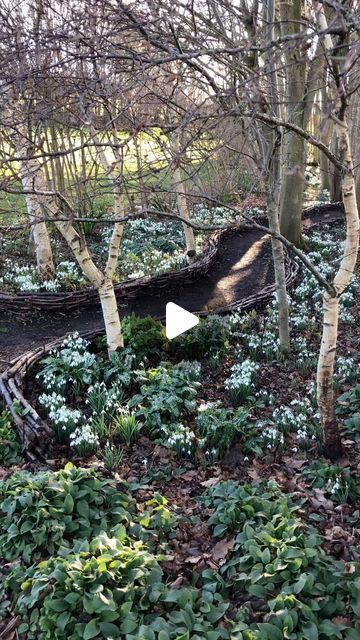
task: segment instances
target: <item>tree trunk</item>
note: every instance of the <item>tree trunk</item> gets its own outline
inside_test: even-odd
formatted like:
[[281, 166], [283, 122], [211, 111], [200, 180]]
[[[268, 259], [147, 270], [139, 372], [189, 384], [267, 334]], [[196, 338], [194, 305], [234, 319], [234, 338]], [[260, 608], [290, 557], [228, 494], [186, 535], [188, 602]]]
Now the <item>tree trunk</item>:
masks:
[[[171, 143], [174, 166], [173, 172], [174, 182], [174, 188], [176, 195], [177, 205], [180, 216], [186, 220], [190, 220], [189, 212], [185, 190], [185, 183], [182, 176], [180, 157], [181, 152], [180, 145], [179, 134], [176, 130], [172, 137]], [[184, 222], [183, 224], [186, 246], [186, 253], [192, 259], [196, 253], [194, 230]]]
[[[341, 176], [340, 172], [338, 168], [333, 166], [330, 172], [330, 198], [332, 202], [338, 202], [342, 199], [341, 182]], [[338, 142], [335, 129], [334, 129], [331, 144], [331, 149], [334, 154], [338, 156]]]
[[107, 339], [107, 346], [109, 355], [114, 352], [124, 347], [123, 336], [121, 330], [121, 326], [117, 303], [113, 284], [112, 280], [106, 278], [104, 282], [98, 289], [103, 315]]
[[[320, 128], [321, 134], [321, 141], [329, 147], [332, 139], [332, 122], [329, 116], [329, 98], [327, 94], [326, 86], [323, 86], [321, 90], [321, 95], [322, 125]], [[329, 160], [322, 151], [319, 151], [321, 182], [321, 188], [330, 192], [331, 187], [330, 184], [330, 164]]]
[[337, 119], [335, 127], [338, 143], [339, 154], [347, 168], [342, 180], [342, 191], [346, 220], [346, 238], [344, 252], [340, 265], [333, 282], [337, 293], [337, 297], [331, 297], [328, 292], [324, 292], [323, 303], [324, 314], [323, 321], [323, 332], [317, 370], [317, 394], [318, 404], [321, 416], [324, 438], [324, 452], [326, 456], [333, 460], [341, 456], [342, 451], [339, 427], [336, 418], [334, 400], [333, 377], [338, 331], [339, 298], [349, 284], [355, 268], [359, 245], [359, 218], [357, 206], [354, 174], [349, 136], [346, 121], [341, 122]]
[[[302, 227], [301, 220], [303, 204], [305, 161], [305, 144], [304, 139], [291, 132], [286, 132], [283, 137], [283, 147], [282, 160], [283, 164], [280, 203], [280, 228], [283, 235], [298, 247], [302, 245]], [[305, 105], [304, 93], [306, 82], [306, 63], [304, 59], [298, 59], [296, 50], [292, 47], [287, 49], [285, 56], [286, 60], [286, 81], [287, 87], [286, 94], [288, 120], [303, 128]], [[295, 35], [301, 31], [302, 11], [302, 0], [295, 0], [291, 2], [281, 2], [280, 7], [283, 35]]]
[[303, 207], [304, 180], [305, 162], [305, 144], [304, 139], [292, 133], [288, 133], [287, 147], [283, 172], [283, 177], [280, 202], [280, 225], [281, 233], [290, 241], [298, 247], [302, 245], [302, 224], [301, 220]]
[[[25, 160], [21, 162], [20, 174], [22, 185], [25, 193], [24, 195], [29, 218], [32, 225], [32, 241], [36, 258], [37, 270], [41, 282], [53, 279], [55, 274], [55, 270], [50, 240], [46, 224], [43, 220], [43, 211], [37, 195], [30, 192], [34, 190], [34, 184], [36, 180], [36, 173], [39, 169], [37, 162], [32, 160]], [[25, 148], [18, 149], [18, 154], [22, 156], [26, 154]]]
[[[286, 276], [284, 254], [284, 250], [282, 242], [273, 237], [271, 240], [275, 278], [279, 317], [278, 323], [280, 346], [283, 351], [288, 350], [290, 346], [289, 323], [289, 314], [286, 281]], [[280, 228], [278, 214], [278, 208], [273, 198], [268, 198], [267, 211], [270, 231], [280, 234]]]

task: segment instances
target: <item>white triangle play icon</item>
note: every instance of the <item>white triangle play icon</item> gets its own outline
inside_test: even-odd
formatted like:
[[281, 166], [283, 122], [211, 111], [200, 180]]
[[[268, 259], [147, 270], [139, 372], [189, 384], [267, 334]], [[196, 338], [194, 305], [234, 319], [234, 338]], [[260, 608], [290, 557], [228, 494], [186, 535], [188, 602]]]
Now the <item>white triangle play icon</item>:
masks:
[[166, 335], [168, 339], [172, 339], [192, 328], [199, 323], [199, 318], [195, 315], [191, 313], [174, 303], [170, 302], [166, 304]]

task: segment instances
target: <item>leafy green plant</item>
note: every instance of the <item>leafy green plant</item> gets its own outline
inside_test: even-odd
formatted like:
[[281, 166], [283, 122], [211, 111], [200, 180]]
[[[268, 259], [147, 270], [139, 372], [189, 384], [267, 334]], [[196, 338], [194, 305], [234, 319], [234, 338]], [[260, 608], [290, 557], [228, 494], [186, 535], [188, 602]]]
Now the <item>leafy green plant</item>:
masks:
[[357, 483], [355, 475], [349, 467], [343, 467], [322, 462], [318, 460], [314, 460], [303, 472], [305, 477], [313, 487], [323, 489], [327, 495], [336, 502], [342, 504], [348, 502], [353, 503], [360, 494], [360, 490]]
[[116, 540], [102, 534], [90, 543], [84, 542], [66, 555], [52, 558], [26, 571], [19, 567], [7, 583], [14, 596], [16, 612], [22, 616], [24, 622], [20, 628], [21, 632], [27, 631], [28, 640], [89, 640], [96, 638], [103, 640], [114, 638], [121, 640], [187, 640], [218, 640], [231, 637], [220, 622], [230, 605], [210, 586], [202, 591], [192, 588], [171, 589], [167, 587], [158, 559], [140, 543], [131, 541], [121, 532]]
[[344, 430], [349, 437], [354, 438], [358, 446], [360, 445], [360, 412], [355, 413], [349, 418], [344, 421], [345, 426]]
[[103, 375], [105, 382], [111, 381], [113, 385], [120, 385], [128, 388], [134, 381], [134, 372], [139, 366], [137, 357], [131, 348], [125, 348], [120, 351], [115, 352], [110, 355], [109, 361], [104, 363], [103, 371]]
[[[214, 513], [209, 517], [208, 524], [214, 528], [213, 532], [215, 536], [222, 536], [226, 533], [237, 530], [247, 522], [251, 522], [255, 517], [259, 523], [269, 520], [276, 513], [289, 513], [299, 508], [294, 506], [290, 508], [290, 500], [280, 492], [275, 482], [265, 483], [259, 487], [248, 485], [240, 485], [237, 481], [229, 480], [221, 482], [209, 489], [201, 496], [200, 501], [204, 506], [214, 509]], [[273, 499], [279, 497], [279, 502]]]
[[71, 389], [73, 395], [78, 393], [85, 387], [94, 383], [99, 379], [101, 363], [101, 359], [93, 353], [88, 352], [89, 342], [80, 337], [77, 332], [63, 340], [61, 347], [50, 353], [49, 356], [41, 361], [41, 367], [36, 377], [41, 383], [44, 389], [48, 392], [62, 393]]
[[131, 348], [137, 356], [138, 361], [151, 358], [160, 354], [168, 345], [168, 341], [165, 334], [165, 329], [160, 321], [150, 316], [143, 318], [138, 317], [134, 313], [125, 317], [122, 324], [125, 347]]
[[130, 512], [134, 510], [134, 503], [128, 495], [117, 490], [106, 480], [100, 479], [93, 470], [76, 468], [69, 463], [64, 470], [57, 472], [40, 472], [33, 475], [27, 472], [18, 472], [0, 483], [0, 508], [2, 516], [0, 527], [0, 553], [7, 561], [21, 557], [28, 563], [35, 559], [54, 553], [61, 547], [69, 547], [75, 539], [89, 539], [102, 530], [108, 531], [117, 524], [130, 522]]
[[0, 464], [6, 466], [19, 463], [22, 459], [22, 452], [23, 448], [19, 441], [15, 428], [11, 424], [11, 414], [6, 410], [0, 411]]
[[122, 465], [124, 455], [124, 451], [122, 447], [118, 447], [115, 445], [108, 442], [104, 448], [101, 452], [101, 455], [103, 459], [104, 465], [107, 470], [112, 471], [117, 469]]
[[[214, 534], [222, 536], [230, 529], [234, 535], [231, 555], [221, 568], [220, 573], [228, 594], [241, 602], [246, 601], [247, 607], [240, 606], [234, 628], [240, 633], [234, 637], [243, 639], [274, 640], [316, 638], [320, 640], [342, 638], [355, 639], [359, 633], [359, 624], [355, 629], [348, 624], [350, 617], [357, 614], [359, 603], [359, 566], [352, 565], [353, 575], [349, 574], [346, 563], [336, 561], [326, 554], [322, 546], [322, 539], [313, 528], [305, 526], [297, 514], [298, 508], [273, 482], [261, 483], [256, 487], [242, 486], [232, 481], [220, 483], [206, 492], [202, 499], [205, 506], [215, 509], [208, 522], [215, 527]], [[341, 616], [342, 622], [335, 621], [336, 616]]]
[[122, 441], [128, 446], [129, 446], [135, 442], [138, 436], [138, 432], [139, 432], [135, 413], [130, 411], [127, 407], [115, 417], [113, 424], [113, 430], [114, 434], [119, 436]]
[[161, 364], [157, 368], [138, 372], [138, 380], [141, 384], [140, 392], [132, 397], [129, 406], [137, 408], [137, 413], [144, 421], [147, 429], [153, 437], [161, 437], [161, 430], [164, 423], [178, 422], [182, 414], [188, 415], [194, 412], [196, 405], [195, 400], [199, 386], [200, 366], [196, 363], [190, 363], [182, 362], [177, 365]]
[[342, 414], [351, 414], [360, 411], [360, 384], [359, 384], [349, 391], [344, 393], [338, 398], [337, 403], [338, 401], [337, 413]]
[[196, 418], [196, 432], [198, 439], [197, 444], [202, 451], [205, 457], [211, 463], [217, 459], [221, 459], [239, 435], [243, 435], [245, 426], [250, 413], [248, 409], [242, 408], [234, 410], [218, 406], [205, 406], [204, 410], [201, 410]]
[[97, 416], [106, 412], [109, 417], [109, 413], [116, 410], [125, 400], [125, 394], [121, 386], [117, 385], [108, 389], [107, 388], [104, 382], [98, 382], [87, 389], [86, 399], [86, 403], [91, 410], [91, 412]]
[[176, 356], [184, 359], [201, 360], [212, 356], [223, 357], [228, 350], [229, 346], [229, 332], [227, 322], [218, 316], [210, 316], [204, 320], [200, 320], [200, 323], [190, 331], [174, 339], [171, 343], [171, 350]]

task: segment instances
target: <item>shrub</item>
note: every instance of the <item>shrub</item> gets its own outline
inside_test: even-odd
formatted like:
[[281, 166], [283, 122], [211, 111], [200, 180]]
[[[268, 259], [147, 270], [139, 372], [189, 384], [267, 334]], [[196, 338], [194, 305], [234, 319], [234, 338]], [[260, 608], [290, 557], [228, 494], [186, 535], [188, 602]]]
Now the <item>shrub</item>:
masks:
[[204, 320], [200, 320], [200, 323], [190, 331], [174, 339], [171, 343], [171, 351], [179, 358], [195, 360], [201, 360], [207, 358], [212, 355], [219, 354], [224, 355], [227, 351], [229, 347], [229, 333], [227, 321], [217, 316], [210, 316]]
[[167, 347], [168, 343], [165, 333], [164, 327], [160, 321], [150, 316], [143, 318], [138, 317], [134, 313], [125, 317], [122, 324], [125, 347], [131, 348], [136, 355], [138, 361], [156, 356]]

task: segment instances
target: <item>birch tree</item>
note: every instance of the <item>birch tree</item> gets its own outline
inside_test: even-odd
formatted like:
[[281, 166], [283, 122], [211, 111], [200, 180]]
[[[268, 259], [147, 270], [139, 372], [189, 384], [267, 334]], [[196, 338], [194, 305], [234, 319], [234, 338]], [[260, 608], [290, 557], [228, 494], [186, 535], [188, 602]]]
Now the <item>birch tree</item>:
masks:
[[[347, 100], [346, 90], [348, 73], [358, 54], [355, 47], [349, 46], [344, 60], [343, 46], [335, 47], [331, 35], [324, 37], [324, 46], [327, 52], [331, 54], [332, 66], [336, 87], [336, 107], [333, 116], [338, 152], [344, 167], [341, 178], [341, 188], [346, 220], [346, 237], [343, 255], [338, 269], [333, 281], [334, 288], [336, 293], [332, 295], [325, 291], [323, 297], [323, 323], [322, 338], [317, 370], [317, 391], [318, 405], [321, 413], [324, 437], [324, 449], [327, 456], [332, 459], [338, 458], [342, 451], [340, 432], [335, 412], [334, 391], [333, 380], [338, 334], [339, 304], [341, 296], [349, 284], [353, 274], [357, 260], [359, 245], [359, 217], [356, 198], [356, 188], [352, 153], [349, 136], [349, 130], [346, 116]], [[314, 2], [319, 28], [325, 31], [327, 23], [323, 6], [319, 2]], [[349, 34], [345, 32], [340, 40], [340, 46]]]

